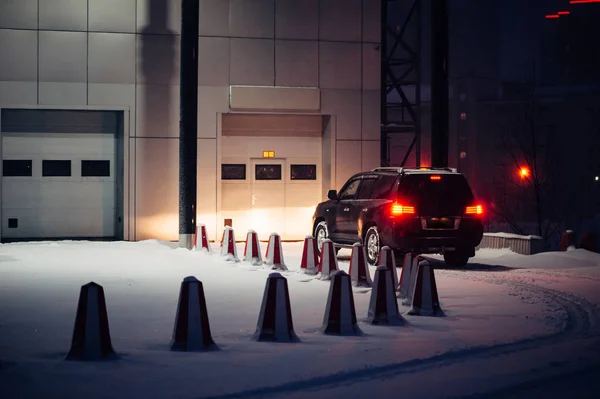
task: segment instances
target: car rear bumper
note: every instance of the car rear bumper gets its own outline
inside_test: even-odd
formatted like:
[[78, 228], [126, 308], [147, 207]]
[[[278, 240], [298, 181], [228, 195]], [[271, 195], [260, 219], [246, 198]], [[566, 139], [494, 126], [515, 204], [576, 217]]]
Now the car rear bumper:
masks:
[[423, 229], [420, 218], [415, 218], [392, 223], [381, 233], [384, 244], [396, 249], [401, 250], [405, 252], [412, 251], [423, 253], [442, 253], [446, 251], [452, 251], [456, 250], [467, 251], [474, 255], [473, 249], [480, 244], [483, 236], [483, 225], [480, 220], [463, 218], [460, 222], [458, 229], [435, 229], [429, 230]]

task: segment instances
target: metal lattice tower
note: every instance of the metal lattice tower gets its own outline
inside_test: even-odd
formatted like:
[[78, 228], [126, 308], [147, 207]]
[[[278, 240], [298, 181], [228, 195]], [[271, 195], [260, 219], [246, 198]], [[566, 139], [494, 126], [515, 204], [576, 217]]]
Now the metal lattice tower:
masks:
[[415, 152], [416, 167], [420, 166], [421, 142], [420, 106], [421, 98], [421, 35], [422, 19], [421, 0], [382, 0], [381, 95], [381, 166], [390, 166], [390, 143], [391, 135], [402, 134], [410, 144], [399, 166], [404, 166], [412, 151]]

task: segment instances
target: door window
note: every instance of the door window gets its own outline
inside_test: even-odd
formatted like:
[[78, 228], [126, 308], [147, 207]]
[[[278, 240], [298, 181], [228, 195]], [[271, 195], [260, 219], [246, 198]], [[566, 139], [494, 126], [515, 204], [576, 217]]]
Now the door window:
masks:
[[255, 180], [282, 180], [282, 164], [256, 164], [255, 167]]
[[381, 176], [378, 180], [376, 184], [371, 193], [371, 197], [369, 198], [376, 199], [386, 199], [389, 195], [394, 182], [397, 178], [394, 176]]
[[71, 160], [42, 160], [42, 175], [45, 177], [55, 177], [60, 176], [62, 177], [71, 176]]
[[8, 177], [23, 177], [32, 176], [32, 160], [3, 160], [3, 176]]
[[363, 179], [360, 188], [357, 198], [358, 199], [372, 199], [371, 195], [375, 187], [377, 182], [377, 178], [376, 177], [374, 178], [367, 178]]
[[356, 179], [347, 184], [340, 194], [339, 197], [340, 200], [350, 200], [355, 198], [359, 189], [360, 181], [359, 179]]

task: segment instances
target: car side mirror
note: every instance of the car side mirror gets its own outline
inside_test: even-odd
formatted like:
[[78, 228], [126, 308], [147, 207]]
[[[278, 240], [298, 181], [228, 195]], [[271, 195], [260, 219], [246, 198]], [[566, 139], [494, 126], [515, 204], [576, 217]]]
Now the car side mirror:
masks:
[[329, 190], [327, 194], [327, 197], [331, 200], [337, 200], [337, 191], [335, 190]]

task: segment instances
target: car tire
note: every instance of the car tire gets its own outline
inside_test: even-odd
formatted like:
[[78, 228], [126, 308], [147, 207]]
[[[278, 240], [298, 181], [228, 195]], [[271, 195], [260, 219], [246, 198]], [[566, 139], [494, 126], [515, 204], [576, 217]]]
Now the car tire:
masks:
[[455, 267], [459, 267], [464, 266], [467, 264], [470, 257], [467, 253], [460, 251], [449, 251], [444, 253], [444, 260], [447, 265]]
[[377, 227], [376, 226], [372, 226], [367, 229], [364, 238], [366, 257], [367, 263], [372, 266], [377, 266], [378, 261], [381, 248], [381, 242]]
[[[316, 241], [317, 245], [317, 252], [320, 258], [321, 255], [322, 243], [323, 238], [324, 239], [330, 239], [329, 236], [326, 222], [324, 221], [323, 221], [318, 223], [315, 229], [314, 233], [314, 237]], [[339, 247], [335, 247], [335, 253], [337, 257], [337, 255], [340, 249]]]

